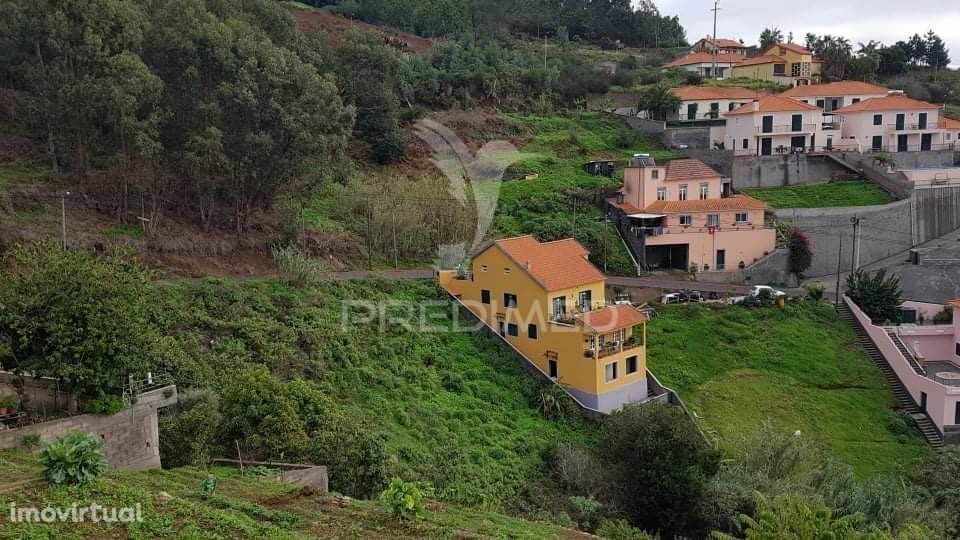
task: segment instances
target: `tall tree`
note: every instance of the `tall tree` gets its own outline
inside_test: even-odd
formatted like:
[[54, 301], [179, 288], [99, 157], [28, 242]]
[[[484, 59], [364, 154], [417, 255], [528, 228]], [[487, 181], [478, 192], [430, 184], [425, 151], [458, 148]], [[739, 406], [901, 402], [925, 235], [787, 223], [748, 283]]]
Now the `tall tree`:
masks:
[[930, 67], [936, 70], [944, 69], [950, 64], [950, 58], [944, 42], [931, 28], [925, 36], [925, 63]]
[[900, 322], [900, 306], [903, 302], [899, 276], [893, 275], [887, 275], [886, 270], [881, 268], [872, 274], [860, 268], [847, 277], [847, 295], [874, 321], [881, 323], [888, 321], [893, 322]]
[[821, 75], [825, 81], [846, 79], [853, 57], [851, 44], [847, 39], [840, 36], [825, 35], [819, 36], [812, 34], [806, 35], [807, 45], [815, 55], [823, 61]]
[[927, 42], [918, 34], [913, 34], [906, 43], [905, 49], [908, 53], [908, 55], [911, 65], [916, 66], [926, 61], [927, 47]]
[[765, 51], [770, 47], [778, 43], [783, 42], [783, 33], [778, 27], [768, 27], [762, 31], [759, 38], [760, 48], [761, 52]]

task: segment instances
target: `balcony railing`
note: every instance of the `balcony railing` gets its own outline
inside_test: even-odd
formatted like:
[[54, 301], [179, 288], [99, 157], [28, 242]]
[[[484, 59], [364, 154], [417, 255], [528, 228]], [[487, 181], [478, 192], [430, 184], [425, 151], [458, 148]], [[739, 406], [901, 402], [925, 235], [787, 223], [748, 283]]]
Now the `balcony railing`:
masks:
[[644, 345], [641, 340], [632, 337], [620, 342], [616, 342], [606, 343], [602, 346], [595, 349], [591, 348], [586, 349], [584, 353], [585, 357], [590, 358], [596, 357], [598, 360], [616, 354], [640, 348]]
[[790, 124], [784, 125], [775, 125], [769, 126], [769, 130], [764, 127], [766, 126], [758, 126], [757, 131], [759, 135], [768, 134], [791, 133], [806, 133], [815, 131], [815, 124], [800, 124], [798, 125]]
[[887, 129], [894, 131], [901, 131], [934, 130], [940, 129], [940, 123], [936, 121], [929, 121], [924, 124], [918, 123], [890, 124], [887, 124]]
[[955, 143], [933, 144], [928, 145], [916, 144], [909, 144], [902, 147], [894, 143], [877, 148], [869, 148], [864, 150], [864, 153], [886, 153], [905, 152], [928, 151], [935, 151], [956, 149]]

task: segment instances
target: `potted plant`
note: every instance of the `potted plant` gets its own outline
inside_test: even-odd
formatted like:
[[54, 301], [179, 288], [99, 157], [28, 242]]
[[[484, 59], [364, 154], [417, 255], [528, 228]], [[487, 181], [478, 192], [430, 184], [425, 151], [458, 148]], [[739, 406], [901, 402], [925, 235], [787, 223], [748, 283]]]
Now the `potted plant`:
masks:
[[13, 413], [18, 409], [20, 405], [20, 401], [14, 396], [5, 396], [0, 398], [0, 416], [2, 416]]

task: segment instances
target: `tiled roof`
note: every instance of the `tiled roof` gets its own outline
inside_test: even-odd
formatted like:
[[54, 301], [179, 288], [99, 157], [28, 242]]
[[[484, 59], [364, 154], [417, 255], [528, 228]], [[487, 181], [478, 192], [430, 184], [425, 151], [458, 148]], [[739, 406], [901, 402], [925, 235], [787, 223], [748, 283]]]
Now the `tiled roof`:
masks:
[[586, 259], [589, 253], [577, 240], [569, 239], [541, 243], [531, 235], [506, 239], [496, 240], [495, 244], [548, 291], [564, 289], [604, 280], [605, 276]]
[[[788, 97], [783, 97], [776, 95], [767, 95], [759, 98], [759, 112], [781, 112], [811, 110], [820, 110], [812, 105], [804, 103]], [[747, 103], [732, 111], [725, 113], [725, 116], [754, 113], [753, 102]]]
[[770, 46], [766, 52], [769, 52], [775, 49], [779, 48], [783, 48], [789, 50], [798, 54], [813, 54], [810, 50], [800, 45], [792, 43], [777, 43], [777, 44]]
[[642, 323], [647, 322], [648, 317], [644, 314], [632, 306], [626, 304], [611, 306], [602, 309], [587, 312], [577, 315], [577, 319], [596, 333], [601, 333], [610, 332], [617, 329], [630, 327]]
[[623, 211], [627, 214], [635, 214], [642, 213], [643, 209], [637, 207], [627, 202], [617, 202], [617, 198], [611, 198], [606, 200], [607, 202], [617, 208]]
[[667, 162], [665, 180], [685, 180], [718, 177], [721, 175], [699, 159], [678, 159]]
[[901, 94], [893, 94], [879, 98], [872, 98], [832, 111], [840, 114], [849, 112], [870, 111], [897, 110], [928, 109], [937, 109], [942, 108], [938, 105], [910, 98]]
[[943, 127], [947, 129], [960, 129], [960, 120], [955, 120], [944, 116], [941, 120]]
[[766, 94], [766, 92], [740, 87], [700, 86], [686, 86], [671, 89], [670, 92], [683, 101], [726, 99], [752, 99], [760, 96]]
[[754, 65], [758, 65], [772, 63], [784, 63], [787, 61], [783, 58], [775, 55], [763, 55], [747, 59], [739, 63], [736, 67], [742, 67]]
[[710, 53], [691, 53], [664, 65], [664, 67], [676, 67], [695, 64], [706, 63], [712, 63], [715, 57], [717, 63], [729, 63], [738, 64], [745, 60], [746, 56], [731, 54], [718, 54], [714, 55]]
[[793, 97], [841, 96], [847, 95], [866, 95], [873, 94], [886, 95], [889, 91], [887, 88], [859, 81], [838, 81], [830, 83], [798, 86], [781, 93], [780, 96]]
[[738, 194], [731, 197], [700, 200], [672, 201], [655, 201], [642, 210], [646, 213], [674, 213], [687, 212], [696, 213], [722, 211], [755, 210], [763, 210], [768, 207], [764, 202], [745, 195]]
[[958, 299], [950, 302], [951, 305], [956, 308], [960, 308], [960, 299]]
[[715, 40], [709, 36], [701, 39], [708, 44], [715, 44], [716, 47], [721, 48], [747, 48], [747, 46], [740, 42], [736, 40], [724, 38], [717, 38]]

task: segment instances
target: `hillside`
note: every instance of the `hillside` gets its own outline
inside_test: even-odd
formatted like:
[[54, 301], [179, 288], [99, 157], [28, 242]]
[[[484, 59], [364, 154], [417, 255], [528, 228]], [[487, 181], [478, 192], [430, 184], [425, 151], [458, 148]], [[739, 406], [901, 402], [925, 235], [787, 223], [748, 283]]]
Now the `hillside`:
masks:
[[[592, 537], [572, 530], [516, 519], [494, 513], [435, 503], [429, 504], [425, 519], [412, 523], [397, 522], [377, 502], [352, 500], [342, 506], [337, 499], [293, 486], [268, 482], [254, 476], [243, 477], [236, 469], [216, 468], [208, 471], [192, 468], [144, 472], [112, 471], [93, 485], [82, 487], [49, 487], [40, 478], [41, 472], [34, 456], [22, 451], [0, 451], [0, 504], [5, 509], [13, 502], [19, 507], [48, 506], [69, 508], [74, 503], [82, 507], [94, 503], [110, 507], [124, 507], [142, 503], [144, 522], [128, 525], [104, 524], [15, 524], [6, 519], [0, 520], [0, 538], [112, 538], [116, 537], [198, 539], [268, 538], [279, 539], [318, 538], [342, 539], [363, 538], [464, 538], [571, 539]], [[211, 473], [219, 479], [216, 494], [205, 498], [201, 496], [200, 482]], [[10, 489], [4, 486], [33, 479], [38, 481]]]

